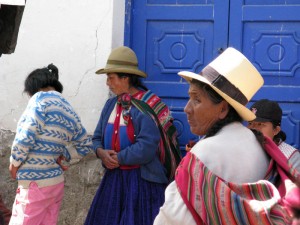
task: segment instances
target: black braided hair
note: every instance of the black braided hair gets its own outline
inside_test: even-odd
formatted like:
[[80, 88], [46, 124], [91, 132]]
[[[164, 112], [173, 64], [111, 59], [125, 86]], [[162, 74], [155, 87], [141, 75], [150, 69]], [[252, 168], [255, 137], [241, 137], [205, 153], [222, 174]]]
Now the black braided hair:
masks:
[[284, 131], [281, 130], [277, 133], [279, 134], [277, 134], [273, 137], [273, 141], [278, 145], [280, 145], [280, 143], [285, 141], [286, 139], [286, 135]]

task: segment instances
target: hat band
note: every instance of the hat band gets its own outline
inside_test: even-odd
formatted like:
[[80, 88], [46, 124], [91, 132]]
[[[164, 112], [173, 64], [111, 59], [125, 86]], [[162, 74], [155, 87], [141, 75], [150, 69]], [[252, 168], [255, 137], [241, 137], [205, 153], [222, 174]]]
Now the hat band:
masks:
[[107, 63], [108, 64], [123, 65], [138, 66], [138, 63], [124, 61], [114, 60], [108, 60]]
[[230, 97], [238, 102], [243, 105], [246, 105], [248, 102], [248, 100], [244, 94], [235, 86], [222, 75], [218, 73], [215, 69], [210, 66], [206, 66], [200, 73], [200, 75], [207, 79], [213, 86], [217, 88]]

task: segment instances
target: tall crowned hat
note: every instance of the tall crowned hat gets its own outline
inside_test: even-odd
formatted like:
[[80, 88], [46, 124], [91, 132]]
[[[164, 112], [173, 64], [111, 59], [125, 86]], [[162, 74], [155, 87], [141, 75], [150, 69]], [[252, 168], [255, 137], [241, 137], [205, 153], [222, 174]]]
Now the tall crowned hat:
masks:
[[194, 79], [207, 84], [226, 100], [237, 112], [244, 120], [251, 121], [256, 118], [255, 114], [246, 107], [247, 104], [264, 83], [264, 81], [261, 75], [249, 60], [239, 51], [231, 47], [229, 47], [220, 55], [210, 63], [198, 74], [192, 72], [184, 71], [179, 72], [178, 74], [189, 82]]

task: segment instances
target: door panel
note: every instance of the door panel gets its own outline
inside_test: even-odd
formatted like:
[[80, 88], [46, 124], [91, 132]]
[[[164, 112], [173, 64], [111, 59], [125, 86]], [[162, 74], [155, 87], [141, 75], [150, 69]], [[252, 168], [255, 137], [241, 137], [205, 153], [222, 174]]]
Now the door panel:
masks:
[[163, 99], [169, 106], [175, 119], [175, 123], [179, 131], [179, 138], [182, 149], [189, 140], [198, 138], [191, 134], [183, 110], [188, 98], [187, 94], [188, 86], [176, 73], [185, 70], [198, 72], [228, 46], [232, 46], [243, 52], [263, 75], [265, 81], [264, 85], [254, 97], [250, 104], [259, 99], [266, 98], [278, 101], [283, 110], [283, 117], [282, 128], [287, 134], [287, 142], [299, 148], [300, 144], [300, 48], [300, 0], [198, 0], [126, 0], [125, 45], [130, 46], [137, 54], [141, 68], [149, 75], [145, 81], [149, 88]]
[[243, 52], [261, 73], [264, 78], [264, 85], [254, 97], [253, 101], [263, 98], [266, 98], [277, 101], [283, 109], [282, 130], [286, 132], [287, 136], [287, 142], [299, 148], [300, 144], [300, 119], [299, 115], [300, 111], [300, 18], [300, 1], [262, 0], [245, 1], [245, 5], [241, 0], [230, 0], [230, 11], [235, 13], [230, 14], [229, 31], [229, 46], [235, 47]]
[[187, 92], [188, 88], [187, 83], [176, 74], [182, 70], [196, 71], [200, 72], [202, 68], [210, 62], [212, 58], [218, 54], [218, 49], [227, 47], [228, 15], [228, 1], [221, 0], [217, 1], [184, 0], [180, 1], [166, 0], [139, 0], [137, 1], [127, 1], [127, 7], [126, 14], [131, 16], [126, 18], [127, 36], [125, 32], [125, 44], [133, 48], [137, 54], [141, 69], [145, 70], [148, 76], [145, 82], [148, 88], [160, 96], [163, 100], [170, 108], [175, 119], [175, 124], [179, 132], [179, 138], [182, 150], [189, 139], [198, 139], [191, 134], [189, 127], [187, 123], [185, 114], [183, 110], [188, 98]]

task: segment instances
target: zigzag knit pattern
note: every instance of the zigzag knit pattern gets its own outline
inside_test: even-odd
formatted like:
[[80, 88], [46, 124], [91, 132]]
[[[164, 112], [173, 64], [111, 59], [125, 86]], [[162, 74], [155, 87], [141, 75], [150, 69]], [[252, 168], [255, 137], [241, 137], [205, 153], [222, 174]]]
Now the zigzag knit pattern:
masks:
[[21, 117], [18, 123], [16, 135], [13, 144], [11, 152], [11, 162], [16, 166], [20, 166], [17, 175], [18, 183], [34, 181], [43, 186], [54, 185], [63, 179], [62, 176], [63, 171], [56, 161], [60, 155], [64, 155], [67, 159], [71, 159], [70, 149], [66, 147], [71, 144], [76, 150], [78, 156], [82, 157], [92, 151], [92, 143], [85, 129], [82, 125], [79, 117], [69, 103], [63, 98], [61, 94], [55, 91], [48, 92], [39, 92], [32, 96], [25, 111]]

